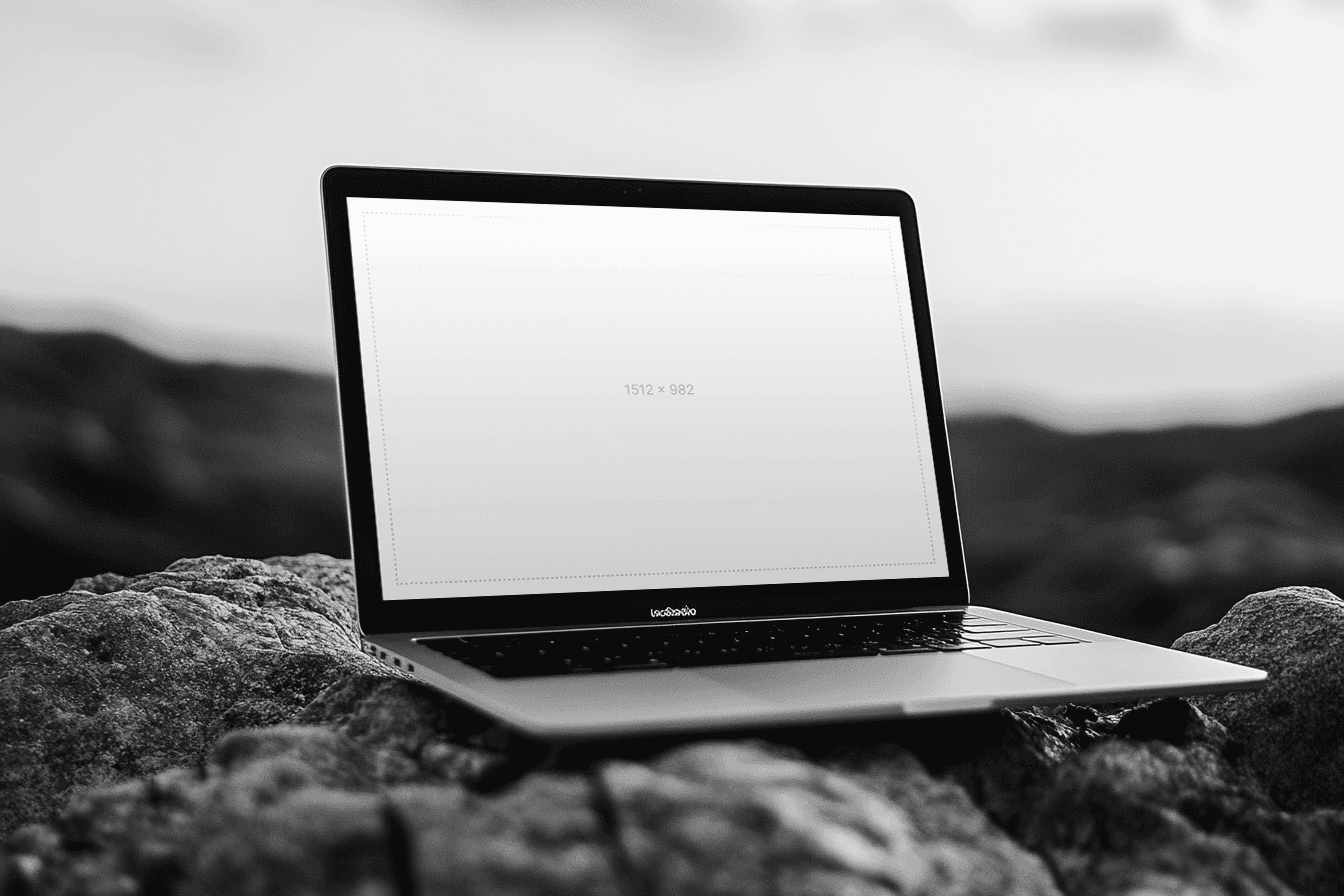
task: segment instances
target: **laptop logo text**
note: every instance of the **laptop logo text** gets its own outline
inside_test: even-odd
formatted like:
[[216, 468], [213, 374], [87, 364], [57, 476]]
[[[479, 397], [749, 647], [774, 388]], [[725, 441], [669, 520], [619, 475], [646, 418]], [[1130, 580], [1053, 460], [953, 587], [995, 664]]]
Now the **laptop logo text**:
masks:
[[678, 617], [695, 616], [697, 611], [693, 608], [684, 605], [682, 608], [676, 608], [668, 607], [661, 609], [650, 609], [651, 617], [657, 618], [664, 617]]

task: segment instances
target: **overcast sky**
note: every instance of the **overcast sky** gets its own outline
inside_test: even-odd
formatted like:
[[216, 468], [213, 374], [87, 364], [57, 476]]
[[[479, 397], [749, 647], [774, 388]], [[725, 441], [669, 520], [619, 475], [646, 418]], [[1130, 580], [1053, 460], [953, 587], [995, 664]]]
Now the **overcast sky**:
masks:
[[221, 357], [329, 370], [331, 355], [318, 183], [321, 170], [335, 163], [894, 186], [910, 191], [919, 210], [941, 364], [951, 409], [1018, 408], [1072, 427], [1147, 425], [1186, 419], [1257, 419], [1344, 399], [1344, 164], [1344, 2], [1233, 0], [914, 0], [455, 2], [448, 0], [10, 0], [0, 11], [0, 320], [47, 326], [103, 325], [178, 357]]

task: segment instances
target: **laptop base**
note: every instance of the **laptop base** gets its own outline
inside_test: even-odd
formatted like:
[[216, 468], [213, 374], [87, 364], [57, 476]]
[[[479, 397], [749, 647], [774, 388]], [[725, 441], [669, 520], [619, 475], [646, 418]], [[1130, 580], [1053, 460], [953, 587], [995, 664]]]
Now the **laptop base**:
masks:
[[552, 742], [808, 724], [936, 716], [1068, 702], [1102, 702], [1254, 689], [1264, 683], [1266, 672], [989, 608], [969, 607], [974, 614], [1020, 624], [1087, 642], [994, 650], [824, 659], [506, 679], [496, 678], [420, 645], [423, 633], [365, 636], [384, 661], [530, 737]]

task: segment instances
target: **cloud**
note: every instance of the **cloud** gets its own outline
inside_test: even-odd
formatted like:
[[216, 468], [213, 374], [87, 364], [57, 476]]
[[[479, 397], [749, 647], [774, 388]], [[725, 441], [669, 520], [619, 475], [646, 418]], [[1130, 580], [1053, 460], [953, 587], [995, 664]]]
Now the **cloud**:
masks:
[[1080, 52], [1105, 57], [1149, 57], [1216, 50], [1255, 0], [723, 0], [714, 3], [707, 0], [410, 0], [415, 5], [494, 22], [507, 27], [556, 25], [572, 22], [614, 26], [635, 42], [685, 50], [728, 46], [765, 35], [795, 42], [799, 37], [859, 42], [879, 38], [935, 42], [961, 49], [1008, 57]]
[[751, 31], [753, 9], [757, 4], [748, 0], [561, 0], [409, 0], [410, 6], [430, 9], [457, 17], [464, 15], [508, 27], [553, 27], [571, 22], [613, 28], [631, 40], [646, 46], [651, 45], [683, 50], [703, 50], [733, 45]]
[[943, 8], [965, 31], [998, 45], [1000, 50], [1081, 52], [1110, 57], [1173, 55], [1219, 51], [1238, 30], [1251, 6], [1251, 0], [906, 0]]
[[107, 50], [145, 59], [207, 69], [228, 68], [240, 62], [246, 54], [246, 40], [239, 32], [210, 14], [209, 3], [186, 3], [167, 0], [121, 0], [111, 3], [94, 0], [15, 0], [4, 13], [9, 26], [28, 24], [56, 30], [64, 40], [81, 42], [89, 50]]

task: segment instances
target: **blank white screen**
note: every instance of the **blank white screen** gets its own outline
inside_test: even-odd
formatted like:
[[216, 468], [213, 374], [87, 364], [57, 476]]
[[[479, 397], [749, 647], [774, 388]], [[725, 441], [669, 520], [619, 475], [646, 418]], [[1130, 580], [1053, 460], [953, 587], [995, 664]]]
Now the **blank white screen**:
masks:
[[947, 572], [898, 218], [351, 198], [349, 208], [384, 596], [391, 599], [944, 576]]

